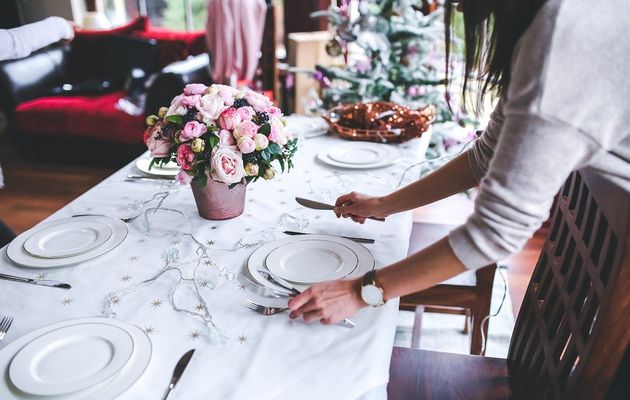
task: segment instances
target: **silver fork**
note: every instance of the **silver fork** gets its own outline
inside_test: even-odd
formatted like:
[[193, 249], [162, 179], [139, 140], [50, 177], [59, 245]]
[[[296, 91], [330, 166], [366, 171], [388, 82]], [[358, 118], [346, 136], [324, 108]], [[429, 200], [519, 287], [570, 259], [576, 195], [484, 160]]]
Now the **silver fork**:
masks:
[[0, 322], [0, 341], [2, 341], [7, 333], [11, 326], [13, 321], [13, 317], [3, 317], [1, 321]]
[[272, 315], [283, 312], [289, 310], [289, 307], [274, 307], [261, 305], [253, 302], [249, 300], [245, 300], [243, 304], [245, 307], [253, 311], [266, 316]]

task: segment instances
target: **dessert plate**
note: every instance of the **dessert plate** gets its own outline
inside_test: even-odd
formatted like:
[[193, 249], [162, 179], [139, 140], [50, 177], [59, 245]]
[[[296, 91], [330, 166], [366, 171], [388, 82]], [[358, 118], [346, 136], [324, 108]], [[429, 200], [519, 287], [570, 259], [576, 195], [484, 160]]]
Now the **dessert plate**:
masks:
[[398, 149], [390, 145], [367, 142], [348, 142], [337, 145], [330, 149], [322, 149], [317, 156], [318, 160], [328, 165], [348, 169], [369, 169], [385, 167], [395, 164], [401, 160], [401, 154]]
[[285, 118], [287, 122], [286, 130], [294, 135], [292, 136], [301, 137], [307, 139], [325, 135], [328, 133], [328, 126], [324, 120], [320, 117], [294, 114]]
[[61, 395], [81, 391], [99, 384], [111, 378], [121, 370], [131, 358], [133, 349], [133, 339], [126, 331], [118, 327], [106, 324], [91, 323], [66, 326], [40, 336], [22, 348], [12, 360], [9, 369], [10, 380], [22, 392], [42, 396]]
[[[106, 318], [84, 318], [65, 321], [41, 328], [31, 332], [8, 343], [4, 348], [0, 349], [0, 399], [37, 400], [86, 400], [113, 400], [128, 390], [143, 374], [151, 359], [152, 348], [151, 342], [145, 333], [138, 327], [123, 321]], [[80, 324], [101, 324], [114, 326], [124, 330], [131, 336], [134, 346], [131, 358], [121, 370], [111, 378], [91, 388], [72, 393], [42, 397], [25, 393], [15, 387], [10, 380], [9, 371], [11, 361], [21, 349], [39, 337], [64, 327]]]
[[81, 219], [73, 219], [71, 220], [63, 220], [56, 224], [53, 224], [36, 232], [24, 242], [24, 249], [32, 255], [44, 258], [60, 258], [72, 256], [88, 252], [103, 244], [110, 238], [113, 233], [112, 227], [101, 221]]
[[[51, 268], [68, 266], [87, 261], [104, 254], [114, 249], [124, 241], [128, 234], [128, 226], [123, 222], [115, 218], [104, 216], [84, 216], [64, 219], [40, 224], [16, 237], [6, 248], [7, 257], [13, 262], [21, 266], [33, 268]], [[71, 220], [85, 220], [102, 222], [110, 227], [112, 231], [112, 235], [103, 244], [92, 249], [84, 253], [62, 258], [44, 258], [33, 256], [24, 249], [24, 244], [26, 240], [38, 232], [51, 226]]]
[[[323, 240], [340, 244], [350, 249], [356, 254], [358, 261], [356, 268], [343, 278], [355, 278], [363, 275], [370, 270], [374, 268], [375, 261], [372, 255], [368, 249], [362, 245], [345, 238], [329, 235], [304, 235], [302, 236], [293, 236], [289, 237], [265, 244], [257, 248], [250, 256], [247, 261], [246, 269], [253, 279], [261, 285], [274, 290], [285, 291], [281, 287], [277, 286], [263, 278], [258, 271], [266, 268], [266, 260], [268, 256], [273, 250], [289, 243], [313, 240]], [[301, 291], [305, 290], [311, 285], [295, 283], [294, 287]]]
[[351, 273], [358, 266], [358, 256], [349, 248], [339, 243], [315, 239], [288, 243], [271, 251], [266, 259], [267, 269], [275, 275], [292, 282], [304, 284], [310, 284], [330, 280], [340, 279]]
[[155, 164], [149, 170], [149, 166], [151, 162], [151, 158], [139, 158], [136, 162], [136, 167], [142, 172], [146, 174], [158, 176], [171, 176], [173, 177], [177, 175], [180, 169], [179, 165], [177, 163], [171, 162], [168, 163], [163, 166], [159, 166]]

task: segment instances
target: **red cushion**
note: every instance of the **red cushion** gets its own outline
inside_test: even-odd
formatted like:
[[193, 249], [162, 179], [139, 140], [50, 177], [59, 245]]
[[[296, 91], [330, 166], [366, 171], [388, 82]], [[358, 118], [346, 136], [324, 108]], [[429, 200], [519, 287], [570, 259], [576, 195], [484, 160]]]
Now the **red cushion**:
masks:
[[124, 25], [111, 29], [107, 30], [86, 30], [80, 29], [75, 31], [75, 40], [89, 39], [109, 36], [113, 34], [130, 34], [135, 31], [142, 31], [147, 30], [149, 25], [147, 17], [138, 17], [133, 19], [128, 23]]
[[144, 116], [132, 116], [118, 110], [114, 107], [117, 101], [123, 96], [123, 92], [115, 92], [96, 97], [79, 96], [73, 97], [48, 97], [40, 98], [20, 104], [16, 109], [15, 116], [15, 124], [19, 131], [32, 135], [67, 137], [76, 137], [106, 140], [106, 141], [130, 144], [138, 144], [142, 142], [142, 136], [144, 128]]
[[145, 30], [140, 30], [133, 32], [133, 35], [147, 39], [153, 39], [158, 42], [159, 52], [159, 62], [162, 67], [169, 65], [170, 63], [182, 60], [191, 55], [197, 55], [208, 51], [205, 38], [205, 31], [174, 31], [161, 28], [151, 27]]

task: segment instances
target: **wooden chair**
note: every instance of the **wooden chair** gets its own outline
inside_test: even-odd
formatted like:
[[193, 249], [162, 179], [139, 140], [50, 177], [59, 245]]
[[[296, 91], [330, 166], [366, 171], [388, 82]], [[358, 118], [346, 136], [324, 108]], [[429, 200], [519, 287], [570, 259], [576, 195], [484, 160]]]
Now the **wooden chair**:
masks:
[[[482, 320], [489, 315], [496, 264], [493, 264], [475, 271], [467, 272], [436, 286], [401, 298], [399, 309], [415, 312], [415, 319], [412, 334], [412, 348], [419, 348], [422, 314], [427, 311], [433, 312], [461, 314], [466, 316], [465, 332], [468, 332], [468, 320], [472, 321], [470, 349], [470, 354], [483, 355], [482, 331], [487, 338], [489, 320], [482, 328]], [[432, 244], [446, 235], [455, 226], [442, 224], [416, 223], [413, 228], [410, 243], [410, 253], [414, 253]]]
[[573, 173], [558, 196], [554, 210], [553, 222], [527, 290], [513, 333], [507, 360], [400, 348], [394, 348], [390, 370], [389, 399], [599, 399], [612, 395], [609, 386], [617, 374], [627, 374], [614, 382], [627, 382], [628, 371], [618, 369], [630, 342], [630, 193], [586, 170]]

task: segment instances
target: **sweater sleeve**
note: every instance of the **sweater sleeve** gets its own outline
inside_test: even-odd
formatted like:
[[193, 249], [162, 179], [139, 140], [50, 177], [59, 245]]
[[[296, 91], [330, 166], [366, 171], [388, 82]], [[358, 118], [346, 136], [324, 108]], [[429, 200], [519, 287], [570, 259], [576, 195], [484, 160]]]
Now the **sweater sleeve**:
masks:
[[586, 135], [563, 123], [543, 118], [534, 114], [516, 115], [507, 114], [500, 136], [487, 172], [481, 183], [479, 192], [475, 202], [475, 210], [466, 223], [449, 234], [449, 242], [455, 254], [468, 269], [476, 269], [500, 260], [520, 249], [547, 218], [555, 195], [571, 172], [587, 164], [602, 151], [601, 146]]
[[0, 61], [10, 59], [22, 58], [41, 48], [64, 39], [72, 39], [74, 35], [71, 25], [64, 18], [52, 16], [37, 22], [6, 30], [0, 29]]
[[503, 109], [504, 100], [502, 97], [498, 102], [494, 110], [491, 115], [487, 126], [480, 138], [476, 140], [472, 147], [467, 152], [470, 167], [474, 177], [479, 183], [485, 175], [494, 153], [494, 150], [498, 141], [501, 129], [505, 119]]

